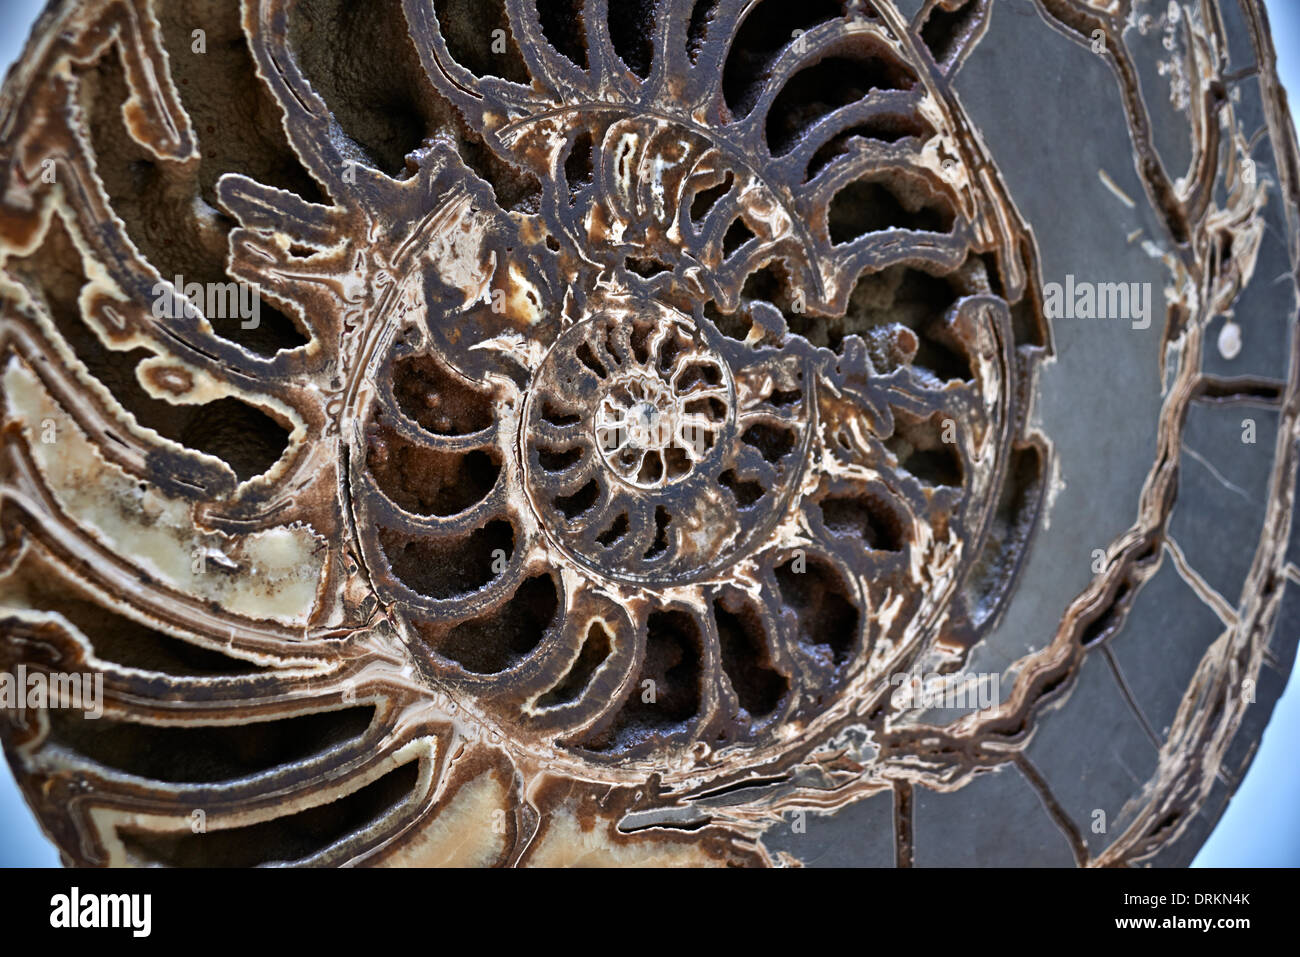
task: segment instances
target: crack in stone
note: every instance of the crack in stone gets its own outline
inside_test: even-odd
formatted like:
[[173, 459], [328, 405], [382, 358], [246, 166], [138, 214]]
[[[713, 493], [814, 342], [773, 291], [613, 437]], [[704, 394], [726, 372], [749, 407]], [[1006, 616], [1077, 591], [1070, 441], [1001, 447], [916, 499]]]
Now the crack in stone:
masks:
[[1166, 539], [1165, 546], [1173, 561], [1175, 569], [1189, 587], [1195, 592], [1202, 602], [1218, 616], [1225, 626], [1232, 628], [1238, 624], [1238, 616], [1231, 604], [1200, 576], [1190, 565], [1178, 544], [1171, 537]]
[[1226, 488], [1238, 495], [1247, 502], [1251, 503], [1251, 498], [1247, 492], [1231, 482], [1225, 477], [1203, 456], [1184, 442], [1183, 451], [1208, 470], [1215, 479]]

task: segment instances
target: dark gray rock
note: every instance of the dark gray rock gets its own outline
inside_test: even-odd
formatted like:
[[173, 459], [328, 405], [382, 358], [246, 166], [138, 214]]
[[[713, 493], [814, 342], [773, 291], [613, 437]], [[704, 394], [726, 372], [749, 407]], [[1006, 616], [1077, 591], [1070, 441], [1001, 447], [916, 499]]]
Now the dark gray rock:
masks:
[[999, 772], [980, 775], [960, 791], [947, 794], [918, 789], [915, 793], [913, 865], [920, 867], [987, 867], [1010, 866], [1067, 867], [1075, 864], [1068, 840], [1052, 819], [1038, 795], [1014, 766], [1004, 766]]

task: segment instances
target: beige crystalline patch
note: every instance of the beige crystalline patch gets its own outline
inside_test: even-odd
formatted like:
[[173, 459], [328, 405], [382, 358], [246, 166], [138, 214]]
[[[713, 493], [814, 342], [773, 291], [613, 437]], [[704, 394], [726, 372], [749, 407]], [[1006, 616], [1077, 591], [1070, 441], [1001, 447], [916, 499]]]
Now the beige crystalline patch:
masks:
[[528, 865], [534, 867], [688, 867], [717, 866], [721, 863], [692, 847], [668, 843], [656, 844], [653, 838], [633, 838], [615, 843], [601, 830], [585, 826], [572, 809], [566, 806], [558, 809], [550, 819], [545, 835], [528, 859]]
[[[283, 528], [255, 533], [231, 544], [196, 530], [191, 505], [164, 495], [105, 461], [67, 414], [56, 405], [31, 371], [13, 358], [4, 372], [4, 391], [13, 417], [24, 424], [35, 462], [64, 513], [118, 554], [129, 556], [147, 573], [168, 586], [214, 601], [232, 613], [304, 624], [313, 608], [322, 568], [321, 541], [306, 528]], [[42, 433], [54, 440], [43, 442]]]
[[383, 859], [383, 865], [391, 867], [463, 867], [488, 866], [500, 861], [507, 851], [505, 829], [493, 826], [495, 814], [504, 814], [508, 806], [506, 790], [494, 774], [485, 773], [461, 787], [447, 805], [428, 826], [395, 852]]

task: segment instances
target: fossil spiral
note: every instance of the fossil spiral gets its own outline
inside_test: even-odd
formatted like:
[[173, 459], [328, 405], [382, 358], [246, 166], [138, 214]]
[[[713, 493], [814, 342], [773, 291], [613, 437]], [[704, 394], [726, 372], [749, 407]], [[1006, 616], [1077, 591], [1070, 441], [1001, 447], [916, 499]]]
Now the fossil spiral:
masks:
[[[1228, 723], [1179, 717], [1127, 827], [1096, 847], [1032, 758], [1035, 722], [1065, 693], [1078, 695], [1148, 579], [1188, 560], [1169, 532], [1178, 430], [1193, 401], [1264, 401], [1291, 433], [1292, 384], [1264, 374], [1213, 377], [1198, 363], [1201, 338], [1252, 278], [1264, 207], [1294, 200], [1294, 148], [1273, 108], [1274, 174], [1242, 176], [1231, 103], [1189, 98], [1191, 173], [1171, 183], [1141, 98], [1108, 108], [1133, 134], [1134, 180], [1163, 233], [1144, 260], [1170, 272], [1156, 328], [1165, 395], [1137, 413], [1161, 424], [1156, 463], [1100, 564], [1051, 615], [1056, 629], [994, 669], [1006, 692], [954, 721], [900, 691], [925, 677], [960, 676], [1014, 612], [1036, 535], [1074, 467], [1039, 407], [1052, 362], [1070, 363], [1043, 301], [1048, 255], [1020, 197], [1022, 160], [991, 148], [986, 97], [958, 89], [1002, 30], [1027, 19], [1133, 87], [1140, 36], [1173, 36], [1181, 67], [1227, 76], [1223, 4], [1201, 3], [1181, 21], [1149, 4], [890, 0], [84, 0], [49, 7], [0, 97], [0, 292], [3, 296], [3, 666], [39, 674], [103, 676], [101, 718], [57, 705], [7, 711], [3, 741], [30, 801], [69, 863], [791, 863], [808, 856], [774, 836], [792, 812], [832, 816], [887, 795], [890, 863], [913, 864], [913, 822], [927, 798], [1013, 778], [1039, 794], [1070, 862], [1146, 860], [1184, 831], [1214, 777], [1201, 758], [1232, 737], [1244, 713], [1238, 670], [1260, 667], [1285, 573], [1287, 537], [1263, 532], [1252, 585], [1210, 606], [1228, 631], [1199, 678]], [[1289, 510], [1292, 450], [1281, 444], [1267, 501]]]

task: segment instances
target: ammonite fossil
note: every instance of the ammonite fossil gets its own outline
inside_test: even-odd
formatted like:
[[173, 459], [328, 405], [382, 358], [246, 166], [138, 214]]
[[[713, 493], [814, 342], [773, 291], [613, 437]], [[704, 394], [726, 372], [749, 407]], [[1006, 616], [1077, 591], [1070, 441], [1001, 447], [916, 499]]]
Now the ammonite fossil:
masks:
[[15, 696], [0, 728], [23, 791], [68, 864], [1138, 864], [1188, 861], [1242, 774], [1293, 658], [1297, 567], [1288, 546], [1295, 461], [1296, 153], [1261, 10], [1253, 0], [803, 0], [70, 0], [49, 4], [0, 98], [0, 291], [3, 295], [2, 661]]

